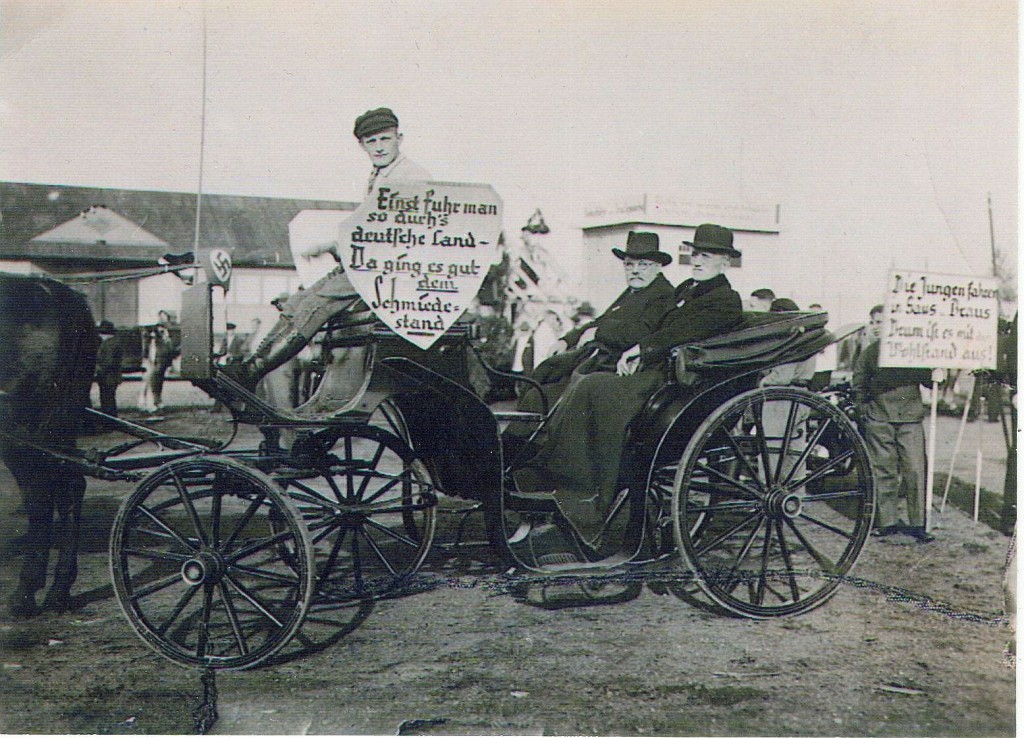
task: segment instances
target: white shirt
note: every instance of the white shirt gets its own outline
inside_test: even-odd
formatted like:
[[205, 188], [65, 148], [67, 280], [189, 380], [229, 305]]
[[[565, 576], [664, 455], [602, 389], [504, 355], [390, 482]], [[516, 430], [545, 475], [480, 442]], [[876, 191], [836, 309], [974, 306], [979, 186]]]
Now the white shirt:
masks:
[[431, 180], [431, 176], [428, 172], [403, 154], [399, 154], [392, 163], [384, 167], [374, 167], [369, 178], [367, 188], [367, 194], [371, 193], [380, 180], [384, 179], [405, 180]]

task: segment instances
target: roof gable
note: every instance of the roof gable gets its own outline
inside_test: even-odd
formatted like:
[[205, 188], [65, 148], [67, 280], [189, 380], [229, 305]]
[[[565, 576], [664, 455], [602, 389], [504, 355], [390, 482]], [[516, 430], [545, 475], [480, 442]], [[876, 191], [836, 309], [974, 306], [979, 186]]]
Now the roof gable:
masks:
[[148, 232], [136, 223], [103, 206], [92, 206], [75, 217], [59, 225], [32, 238], [30, 242], [43, 243], [78, 243], [83, 244], [102, 243], [118, 245], [150, 246], [165, 250], [168, 245], [166, 241]]

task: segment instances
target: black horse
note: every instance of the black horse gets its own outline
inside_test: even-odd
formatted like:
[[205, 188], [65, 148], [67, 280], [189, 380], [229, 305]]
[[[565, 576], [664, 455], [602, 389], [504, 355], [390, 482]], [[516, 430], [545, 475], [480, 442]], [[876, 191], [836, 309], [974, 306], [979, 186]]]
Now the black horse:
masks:
[[[99, 340], [90, 309], [83, 296], [63, 284], [48, 279], [0, 273], [0, 456], [20, 488], [29, 524], [21, 537], [24, 558], [18, 585], [9, 603], [12, 615], [31, 616], [43, 610], [66, 611], [70, 603], [70, 589], [77, 575], [77, 549], [82, 503], [86, 482], [82, 470], [44, 451], [49, 448], [61, 453], [73, 449], [84, 422]], [[36, 604], [36, 593], [46, 586], [49, 551], [56, 538], [60, 543], [53, 583], [41, 607]], [[54, 527], [55, 512], [61, 524]]]

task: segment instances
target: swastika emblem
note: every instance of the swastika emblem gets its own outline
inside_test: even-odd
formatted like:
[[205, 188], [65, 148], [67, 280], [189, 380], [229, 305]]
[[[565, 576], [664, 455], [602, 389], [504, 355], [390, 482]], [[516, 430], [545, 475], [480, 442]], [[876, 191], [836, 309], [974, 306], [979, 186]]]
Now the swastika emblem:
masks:
[[231, 257], [226, 251], [219, 249], [215, 249], [210, 252], [208, 257], [211, 277], [211, 281], [222, 284], [226, 284], [230, 279], [232, 271]]

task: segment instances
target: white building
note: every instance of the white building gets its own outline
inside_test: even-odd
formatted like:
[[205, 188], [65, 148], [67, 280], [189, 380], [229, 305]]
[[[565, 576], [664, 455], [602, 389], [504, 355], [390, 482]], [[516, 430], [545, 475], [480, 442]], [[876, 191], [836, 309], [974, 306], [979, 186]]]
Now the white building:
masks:
[[624, 248], [629, 230], [658, 233], [661, 250], [671, 255], [674, 261], [664, 268], [665, 277], [674, 285], [689, 277], [689, 248], [683, 241], [691, 241], [697, 226], [703, 223], [716, 223], [734, 231], [734, 246], [744, 254], [733, 261], [727, 276], [735, 289], [745, 298], [755, 289], [772, 286], [772, 260], [784, 246], [779, 222], [780, 206], [730, 206], [715, 204], [682, 202], [645, 196], [633, 202], [591, 208], [585, 212], [582, 228], [583, 252], [580, 267], [583, 274], [580, 297], [591, 302], [599, 313], [607, 308], [625, 286], [621, 262], [611, 252], [612, 248]]

